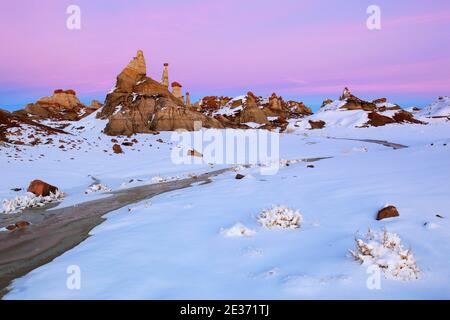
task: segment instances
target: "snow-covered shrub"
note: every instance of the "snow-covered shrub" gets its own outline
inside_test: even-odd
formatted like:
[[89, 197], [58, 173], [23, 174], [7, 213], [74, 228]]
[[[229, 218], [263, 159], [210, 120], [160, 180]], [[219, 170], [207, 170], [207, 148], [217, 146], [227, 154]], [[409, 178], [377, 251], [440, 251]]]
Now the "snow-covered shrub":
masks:
[[375, 232], [369, 229], [366, 235], [361, 239], [355, 239], [356, 243], [356, 251], [349, 250], [351, 255], [358, 261], [365, 266], [376, 265], [382, 270], [383, 270], [386, 278], [406, 281], [418, 279], [420, 271], [413, 255], [411, 249], [405, 250], [402, 244], [400, 237], [394, 233], [390, 233], [386, 230], [378, 232]]
[[85, 192], [87, 194], [98, 192], [108, 192], [112, 190], [105, 185], [100, 183], [98, 184], [94, 184], [89, 187]]
[[269, 209], [265, 209], [259, 214], [258, 218], [258, 222], [263, 226], [270, 229], [277, 228], [288, 229], [292, 229], [299, 228], [303, 219], [303, 218], [299, 211], [289, 208], [285, 206], [274, 206]]
[[255, 231], [250, 229], [246, 227], [242, 224], [241, 223], [237, 223], [232, 227], [228, 229], [223, 229], [221, 232], [222, 235], [226, 237], [247, 237], [255, 235]]
[[56, 189], [56, 193], [52, 193], [48, 196], [37, 196], [31, 193], [27, 193], [26, 195], [18, 196], [12, 199], [4, 199], [2, 202], [2, 210], [0, 213], [4, 213], [9, 214], [19, 213], [27, 208], [41, 207], [48, 203], [56, 202], [62, 200], [65, 194]]

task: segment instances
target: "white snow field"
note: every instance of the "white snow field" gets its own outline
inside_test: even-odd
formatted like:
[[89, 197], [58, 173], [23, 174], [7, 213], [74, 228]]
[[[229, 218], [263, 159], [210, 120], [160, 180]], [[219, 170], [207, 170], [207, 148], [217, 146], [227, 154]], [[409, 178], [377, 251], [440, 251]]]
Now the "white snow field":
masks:
[[[438, 299], [450, 299], [450, 123], [442, 121], [427, 125], [392, 125], [376, 128], [357, 129], [352, 127], [335, 126], [319, 130], [296, 129], [280, 136], [280, 158], [294, 160], [318, 157], [333, 157], [315, 162], [293, 162], [288, 166], [282, 166], [276, 175], [261, 175], [259, 168], [239, 168], [238, 172], [247, 177], [240, 180], [235, 179], [236, 172], [231, 171], [213, 178], [211, 183], [166, 193], [107, 214], [107, 220], [92, 230], [89, 238], [71, 250], [13, 282], [5, 299]], [[100, 134], [94, 116], [84, 119], [85, 131], [65, 140], [81, 140], [74, 149], [60, 150], [57, 145], [21, 146], [20, 159], [9, 158], [16, 153], [12, 148], [1, 153], [2, 178], [0, 184], [0, 199], [18, 196], [11, 188], [26, 187], [32, 179], [42, 179], [59, 187], [66, 195], [60, 207], [105, 196], [102, 191], [85, 194], [90, 185], [101, 183], [113, 190], [158, 181], [157, 176], [172, 178], [185, 177], [190, 173], [206, 172], [221, 168], [227, 165], [175, 165], [171, 160], [170, 133], [132, 136], [140, 141], [131, 147], [122, 147], [125, 154], [112, 154], [111, 138]], [[401, 239], [401, 245], [394, 255], [384, 250], [376, 264], [389, 266], [398, 262], [403, 251], [410, 249], [418, 269], [418, 278], [395, 277], [380, 270], [379, 287], [367, 286], [374, 276], [368, 264], [361, 265], [348, 251], [355, 250], [355, 239], [363, 238], [369, 229], [382, 234], [384, 229]], [[301, 214], [301, 221], [296, 228], [266, 228], [257, 220], [262, 211], [274, 206], [283, 206]], [[378, 210], [388, 204], [395, 205], [400, 213], [399, 217], [379, 221], [375, 219]], [[330, 139], [337, 138], [385, 140], [409, 146], [398, 150], [378, 144], [353, 140]], [[80, 269], [80, 289], [70, 289], [67, 283], [72, 265]]]

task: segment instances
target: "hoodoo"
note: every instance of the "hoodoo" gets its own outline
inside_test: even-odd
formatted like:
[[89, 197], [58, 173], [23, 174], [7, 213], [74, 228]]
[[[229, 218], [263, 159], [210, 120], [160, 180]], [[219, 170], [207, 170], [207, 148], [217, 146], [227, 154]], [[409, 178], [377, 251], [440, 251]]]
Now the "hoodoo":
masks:
[[172, 94], [177, 98], [183, 100], [182, 93], [182, 85], [180, 83], [176, 82], [172, 82], [171, 86], [172, 88]]
[[169, 81], [168, 68], [169, 64], [168, 63], [164, 63], [163, 68], [163, 70], [161, 82], [162, 85], [168, 88], [169, 86]]

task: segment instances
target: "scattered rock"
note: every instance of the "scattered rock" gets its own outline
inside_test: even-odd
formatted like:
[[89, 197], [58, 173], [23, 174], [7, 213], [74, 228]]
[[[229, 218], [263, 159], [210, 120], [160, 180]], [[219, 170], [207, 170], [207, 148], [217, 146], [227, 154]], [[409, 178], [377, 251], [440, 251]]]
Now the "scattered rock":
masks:
[[9, 225], [5, 228], [9, 231], [14, 231], [25, 228], [30, 225], [30, 223], [26, 221], [22, 220], [20, 221], [19, 221], [14, 224]]
[[315, 168], [315, 166], [313, 165], [307, 165], [307, 168]]
[[122, 145], [124, 146], [128, 146], [129, 147], [133, 146], [133, 143], [131, 142], [123, 142]]
[[377, 220], [381, 220], [389, 218], [398, 217], [399, 215], [399, 213], [396, 207], [391, 205], [389, 205], [380, 210], [379, 211], [377, 215]]
[[114, 143], [113, 148], [114, 153], [119, 154], [123, 153], [123, 151], [120, 145], [119, 144], [115, 144]]
[[14, 224], [10, 225], [9, 225], [5, 228], [9, 231], [13, 231], [17, 229], [16, 225]]
[[367, 125], [376, 127], [383, 126], [389, 124], [396, 123], [396, 121], [395, 120], [391, 118], [380, 114], [374, 111], [368, 114], [369, 122], [368, 120]]
[[30, 225], [30, 223], [26, 221], [22, 220], [20, 221], [18, 221], [15, 225], [17, 229], [21, 229], [26, 227]]
[[325, 121], [319, 120], [317, 121], [309, 120], [309, 123], [311, 127], [311, 129], [321, 129], [325, 127], [326, 123]]
[[244, 178], [245, 176], [246, 175], [238, 174], [235, 176], [235, 179], [239, 180]]
[[203, 155], [199, 152], [194, 149], [190, 149], [192, 150], [188, 150], [188, 156], [197, 157], [203, 157]]
[[444, 218], [442, 215], [438, 214], [436, 214], [436, 217], [441, 219], [445, 219]]
[[32, 193], [36, 195], [37, 196], [43, 196], [45, 197], [50, 195], [50, 193], [51, 193], [55, 194], [58, 189], [58, 188], [40, 180], [33, 180], [30, 184], [27, 190], [27, 191]]
[[11, 190], [15, 192], [18, 192], [22, 190], [22, 188], [12, 188]]

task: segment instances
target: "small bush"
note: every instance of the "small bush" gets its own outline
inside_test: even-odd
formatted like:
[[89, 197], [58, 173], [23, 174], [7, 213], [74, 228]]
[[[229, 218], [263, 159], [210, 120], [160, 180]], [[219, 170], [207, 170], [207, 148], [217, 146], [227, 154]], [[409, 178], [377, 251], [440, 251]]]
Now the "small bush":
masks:
[[254, 230], [249, 229], [240, 223], [237, 223], [232, 227], [228, 229], [223, 229], [221, 232], [222, 235], [226, 237], [247, 237], [252, 236], [256, 233], [255, 232]]
[[356, 245], [356, 251], [349, 250], [351, 255], [362, 264], [368, 266], [375, 265], [384, 271], [386, 278], [406, 281], [418, 279], [420, 271], [413, 255], [411, 249], [405, 250], [402, 244], [400, 237], [394, 233], [390, 233], [385, 230], [382, 232], [373, 232], [370, 228], [366, 235], [361, 239], [355, 239]]
[[62, 200], [65, 194], [56, 189], [56, 193], [52, 193], [48, 196], [37, 196], [31, 193], [27, 193], [26, 195], [18, 196], [12, 199], [4, 199], [2, 202], [2, 210], [0, 213], [12, 214], [21, 212], [27, 208], [41, 207], [48, 203], [56, 202]]
[[102, 184], [93, 184], [95, 185], [91, 185], [85, 192], [86, 194], [98, 192], [107, 192], [112, 191], [106, 185]]
[[285, 206], [274, 206], [269, 209], [265, 209], [259, 214], [258, 218], [258, 222], [264, 227], [270, 229], [280, 228], [283, 229], [292, 229], [299, 228], [303, 219], [303, 218], [299, 211], [289, 208]]

